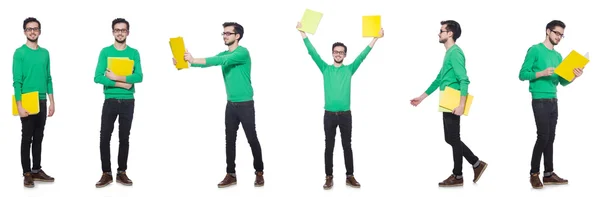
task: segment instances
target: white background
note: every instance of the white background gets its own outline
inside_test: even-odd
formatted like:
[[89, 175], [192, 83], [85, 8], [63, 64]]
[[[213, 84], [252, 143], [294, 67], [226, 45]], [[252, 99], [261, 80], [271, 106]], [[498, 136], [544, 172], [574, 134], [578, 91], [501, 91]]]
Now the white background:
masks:
[[[391, 196], [501, 196], [510, 195], [577, 196], [595, 192], [598, 142], [596, 95], [598, 69], [593, 57], [600, 52], [595, 44], [598, 30], [593, 17], [592, 1], [497, 1], [493, 2], [441, 1], [414, 1], [404, 2], [377, 0], [363, 1], [317, 1], [235, 0], [206, 2], [173, 0], [148, 3], [143, 9], [139, 1], [12, 1], [1, 6], [0, 89], [2, 93], [0, 123], [0, 196], [143, 196], [155, 194], [165, 196], [371, 196], [387, 194]], [[177, 71], [171, 64], [169, 37], [183, 36], [190, 52], [197, 57], [212, 56], [225, 49], [220, 32], [224, 21], [235, 21], [244, 25], [246, 32], [240, 44], [249, 48], [252, 59], [252, 81], [255, 91], [257, 128], [264, 155], [266, 186], [262, 188], [253, 188], [254, 172], [251, 153], [241, 126], [238, 135], [238, 185], [227, 189], [218, 189], [217, 184], [225, 175], [224, 113], [226, 98], [220, 67]], [[324, 59], [331, 64], [331, 43], [341, 41], [349, 47], [346, 62], [351, 62], [371, 40], [361, 37], [361, 15], [381, 14], [386, 36], [379, 41], [353, 78], [352, 110], [354, 118], [353, 143], [356, 179], [364, 186], [359, 189], [345, 187], [343, 157], [339, 134], [336, 140], [334, 165], [335, 185], [331, 191], [323, 191], [324, 176], [323, 87], [321, 74], [310, 58], [295, 27], [306, 7], [325, 13], [316, 35], [308, 35]], [[559, 120], [555, 145], [555, 171], [571, 182], [566, 186], [548, 186], [541, 190], [533, 190], [528, 182], [531, 154], [536, 137], [528, 84], [517, 79], [527, 48], [544, 40], [545, 24], [554, 19], [563, 20], [567, 25], [565, 37], [556, 48], [564, 57], [573, 49], [591, 54], [592, 61], [582, 77], [568, 87], [559, 87]], [[136, 109], [132, 131], [128, 173], [135, 186], [126, 187], [116, 183], [100, 190], [93, 187], [101, 175], [99, 148], [100, 117], [103, 100], [102, 87], [93, 81], [98, 54], [102, 48], [112, 44], [111, 20], [122, 16], [132, 23], [128, 45], [140, 51], [145, 81], [136, 86]], [[43, 144], [42, 168], [57, 180], [51, 184], [36, 183], [35, 189], [24, 189], [19, 156], [21, 135], [19, 118], [10, 115], [10, 98], [13, 92], [11, 68], [13, 51], [26, 41], [22, 27], [23, 20], [30, 16], [37, 17], [43, 24], [39, 44], [50, 51], [56, 103], [56, 116], [48, 119]], [[408, 101], [424, 92], [440, 70], [445, 48], [438, 42], [439, 22], [448, 19], [458, 20], [464, 32], [457, 42], [465, 52], [467, 70], [471, 81], [470, 92], [475, 98], [470, 115], [462, 119], [462, 139], [489, 167], [477, 184], [471, 183], [473, 172], [465, 159], [464, 166], [465, 185], [461, 188], [438, 188], [437, 183], [448, 177], [452, 170], [452, 151], [444, 140], [441, 114], [437, 112], [438, 90], [415, 109]], [[118, 135], [116, 130], [112, 140], [113, 172], [117, 167]]]

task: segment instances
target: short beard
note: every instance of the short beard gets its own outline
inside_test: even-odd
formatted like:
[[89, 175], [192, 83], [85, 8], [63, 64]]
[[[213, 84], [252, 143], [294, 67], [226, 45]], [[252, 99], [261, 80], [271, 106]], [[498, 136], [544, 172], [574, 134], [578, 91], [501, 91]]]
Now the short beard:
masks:
[[121, 41], [119, 41], [119, 40], [115, 38], [115, 41], [121, 44], [124, 44], [126, 41], [126, 39], [125, 39]]
[[39, 37], [33, 40], [28, 38], [27, 36], [27, 40], [34, 43], [38, 43], [37, 42], [39, 38]]

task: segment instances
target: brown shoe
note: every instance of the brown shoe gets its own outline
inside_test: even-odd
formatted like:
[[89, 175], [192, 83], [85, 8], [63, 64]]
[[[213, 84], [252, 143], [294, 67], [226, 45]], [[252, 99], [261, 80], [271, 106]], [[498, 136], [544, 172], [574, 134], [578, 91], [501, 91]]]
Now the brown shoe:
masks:
[[361, 188], [359, 187], [361, 186], [359, 182], [357, 182], [357, 181], [353, 175], [349, 175], [351, 176], [347, 176], [346, 181], [346, 185], [357, 188]]
[[31, 173], [28, 172], [23, 175], [24, 177], [24, 186], [28, 188], [32, 188], [34, 187], [34, 183]]
[[333, 176], [326, 176], [326, 180], [324, 186], [323, 184], [323, 188], [327, 190], [327, 189], [331, 189], [333, 186]]
[[120, 183], [126, 186], [131, 186], [133, 184], [131, 180], [130, 180], [126, 174], [126, 172], [118, 172], [116, 178], [117, 183]]
[[559, 185], [568, 184], [568, 180], [564, 179], [560, 177], [554, 173], [552, 173], [551, 176], [548, 177], [544, 176], [543, 179], [543, 183], [547, 185]]
[[111, 174], [107, 172], [106, 172], [104, 173], [103, 173], [101, 178], [96, 184], [96, 188], [100, 188], [104, 187], [113, 182], [113, 178]]
[[228, 173], [225, 177], [218, 185], [219, 188], [224, 188], [233, 185], [237, 184], [237, 180], [236, 177]]
[[264, 186], [264, 178], [263, 176], [264, 172], [255, 172], [256, 177], [255, 180], [254, 184], [257, 188], [258, 187]]
[[34, 181], [50, 182], [54, 182], [55, 179], [52, 177], [48, 175], [42, 170], [40, 169], [38, 173], [31, 173], [32, 177]]
[[474, 168], [474, 178], [473, 182], [476, 183], [479, 179], [487, 167], [488, 164], [482, 161], [480, 161], [480, 163], [478, 167], [476, 168]]
[[445, 187], [462, 186], [463, 184], [463, 178], [459, 179], [458, 180], [454, 174], [452, 174], [446, 179], [442, 182], [438, 183], [439, 187]]
[[539, 189], [543, 188], [543, 185], [539, 178], [539, 173], [535, 173], [530, 175], [530, 182], [533, 188], [535, 189]]

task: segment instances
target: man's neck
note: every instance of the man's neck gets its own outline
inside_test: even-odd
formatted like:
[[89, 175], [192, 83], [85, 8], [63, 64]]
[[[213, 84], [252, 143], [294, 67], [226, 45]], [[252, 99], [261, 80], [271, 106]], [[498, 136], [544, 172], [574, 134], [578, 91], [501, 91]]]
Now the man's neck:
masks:
[[341, 67], [343, 64], [344, 63], [340, 63], [334, 62], [334, 64], [332, 64], [336, 67]]
[[453, 46], [454, 44], [455, 46], [455, 42], [451, 40], [449, 40], [445, 42], [444, 45], [446, 50], [447, 50]]
[[549, 38], [546, 38], [543, 42], [544, 46], [549, 49], [552, 50], [554, 50], [554, 45], [550, 42]]
[[28, 40], [26, 43], [26, 47], [27, 46], [30, 48], [35, 50], [38, 49], [38, 43], [36, 42], [32, 42]]
[[123, 43], [115, 42], [113, 46], [118, 50], [123, 50], [127, 47], [126, 43]]
[[232, 52], [233, 51], [239, 46], [237, 42], [235, 43], [234, 43], [228, 46], [229, 52]]

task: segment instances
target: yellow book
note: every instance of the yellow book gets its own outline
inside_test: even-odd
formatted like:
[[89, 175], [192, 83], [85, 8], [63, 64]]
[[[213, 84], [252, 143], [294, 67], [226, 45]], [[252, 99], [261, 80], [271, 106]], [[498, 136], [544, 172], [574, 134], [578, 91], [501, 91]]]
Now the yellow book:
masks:
[[[461, 97], [460, 95], [460, 91], [457, 90], [450, 87], [446, 87], [444, 91], [440, 93], [441, 97], [440, 100], [439, 107], [444, 109], [447, 110], [452, 111], [457, 107], [459, 106]], [[464, 111], [463, 115], [468, 116], [471, 106], [474, 97], [468, 93], [467, 97]]]
[[[39, 113], [40, 111], [39, 98], [39, 94], [36, 90], [35, 92], [31, 92], [23, 94], [22, 94], [21, 98], [21, 102], [22, 106], [30, 115], [34, 115]], [[13, 95], [12, 98], [12, 112], [13, 116], [19, 116], [17, 104], [15, 95]]]
[[362, 19], [362, 36], [365, 37], [380, 37], [381, 25], [381, 16], [379, 15], [373, 15], [371, 16], [363, 16]]
[[323, 13], [308, 9], [306, 9], [301, 20], [301, 23], [302, 27], [298, 29], [307, 33], [311, 34], [315, 34], [318, 27], [323, 16]]
[[555, 68], [554, 72], [561, 77], [568, 81], [572, 81], [574, 79], [575, 75], [573, 70], [576, 68], [584, 68], [590, 60], [589, 61], [588, 54], [584, 56], [574, 50], [572, 50], [568, 56]]
[[[439, 113], [440, 112], [450, 112], [450, 113], [454, 110], [451, 110], [444, 108], [440, 106], [438, 108]], [[439, 96], [439, 103], [441, 103], [443, 98], [442, 95], [443, 97], [443, 92], [445, 91], [440, 91]]]
[[119, 76], [128, 76], [132, 74], [133, 73], [134, 65], [134, 61], [127, 58], [117, 57], [109, 57], [108, 60], [108, 69], [116, 75]]
[[174, 58], [176, 59], [177, 63], [175, 66], [178, 70], [189, 68], [188, 62], [186, 62], [184, 58], [185, 52], [185, 46], [184, 41], [182, 37], [173, 37], [175, 38], [170, 38], [169, 44]]

